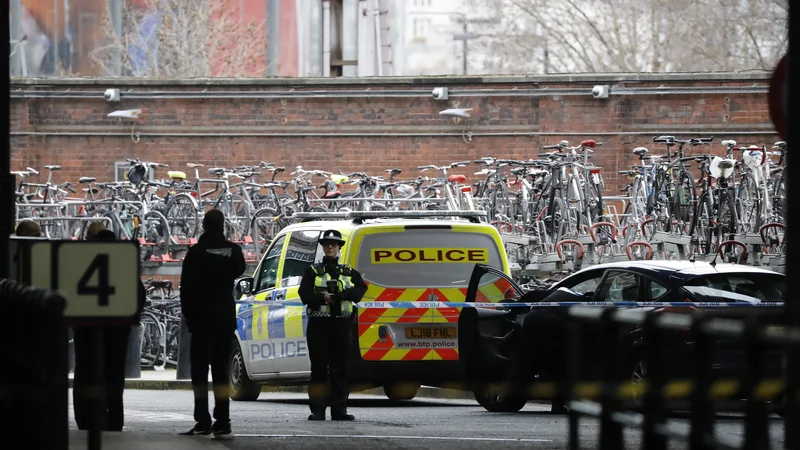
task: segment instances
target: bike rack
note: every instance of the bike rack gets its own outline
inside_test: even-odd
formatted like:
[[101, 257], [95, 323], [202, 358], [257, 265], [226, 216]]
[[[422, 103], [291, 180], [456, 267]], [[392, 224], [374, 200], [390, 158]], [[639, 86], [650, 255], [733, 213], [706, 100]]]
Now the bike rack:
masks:
[[743, 251], [741, 256], [736, 264], [746, 264], [748, 257], [748, 249], [747, 245], [737, 240], [729, 240], [719, 243], [717, 250], [717, 254], [725, 260], [724, 249], [729, 246], [736, 246], [741, 247]]
[[630, 260], [634, 260], [631, 250], [632, 247], [642, 246], [648, 248], [647, 253], [646, 260], [652, 260], [654, 254], [654, 250], [653, 246], [649, 243], [644, 241], [635, 241], [628, 243], [625, 247], [625, 253], [629, 261]]

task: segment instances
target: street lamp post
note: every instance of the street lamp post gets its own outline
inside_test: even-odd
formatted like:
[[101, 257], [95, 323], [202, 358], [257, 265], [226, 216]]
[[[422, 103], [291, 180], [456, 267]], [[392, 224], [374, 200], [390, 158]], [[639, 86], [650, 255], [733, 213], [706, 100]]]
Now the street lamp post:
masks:
[[470, 23], [493, 24], [498, 22], [494, 19], [467, 19], [465, 15], [459, 13], [461, 16], [463, 25], [462, 34], [457, 34], [453, 36], [453, 39], [462, 41], [462, 54], [463, 58], [462, 65], [462, 72], [465, 76], [468, 71], [467, 59], [468, 53], [468, 41], [474, 39], [484, 36], [492, 36], [488, 34], [484, 34], [472, 33], [468, 31], [468, 24]]

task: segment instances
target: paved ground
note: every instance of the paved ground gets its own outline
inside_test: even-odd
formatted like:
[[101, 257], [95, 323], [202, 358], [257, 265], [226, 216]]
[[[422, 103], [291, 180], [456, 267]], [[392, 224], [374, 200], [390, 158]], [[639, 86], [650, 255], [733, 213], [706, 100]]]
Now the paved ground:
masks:
[[[567, 442], [567, 416], [551, 414], [547, 405], [530, 404], [518, 414], [489, 414], [471, 400], [423, 399], [406, 402], [393, 402], [379, 396], [355, 394], [350, 403], [350, 411], [359, 419], [352, 423], [307, 421], [308, 410], [305, 395], [293, 393], [263, 393], [258, 402], [232, 402], [234, 440], [225, 442], [213, 441], [203, 437], [184, 437], [175, 435], [192, 427], [192, 397], [189, 391], [169, 391], [129, 390], [125, 393], [126, 427], [122, 435], [105, 438], [103, 449], [114, 450], [146, 448], [150, 450], [165, 448], [182, 450], [191, 448], [220, 450], [279, 449], [427, 449], [511, 449], [534, 448], [565, 449]], [[716, 432], [737, 439], [742, 439], [743, 425], [740, 417], [729, 415], [721, 418]], [[583, 419], [581, 427], [582, 448], [596, 448], [598, 429], [596, 421]], [[783, 422], [776, 417], [771, 423], [773, 448], [783, 448]], [[72, 449], [86, 448], [85, 442], [76, 431], [71, 431]], [[639, 434], [632, 431], [626, 435], [628, 448], [639, 448]], [[671, 448], [689, 448], [683, 444]], [[74, 426], [70, 410], [70, 425]]]

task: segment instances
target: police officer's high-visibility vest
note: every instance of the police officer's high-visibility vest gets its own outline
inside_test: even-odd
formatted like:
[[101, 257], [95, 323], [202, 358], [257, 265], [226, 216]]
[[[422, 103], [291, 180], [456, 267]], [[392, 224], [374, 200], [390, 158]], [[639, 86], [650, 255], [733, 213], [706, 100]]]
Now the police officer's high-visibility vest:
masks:
[[[315, 264], [313, 267], [316, 274], [315, 283], [315, 290], [318, 292], [327, 292], [327, 282], [333, 279], [325, 270], [324, 264]], [[337, 289], [339, 293], [354, 286], [350, 277], [352, 271], [348, 265], [338, 265], [340, 273], [337, 282]], [[312, 317], [331, 317], [331, 308], [329, 304], [324, 304], [318, 307], [308, 307], [307, 314]], [[349, 301], [343, 300], [338, 303], [340, 303], [341, 311], [340, 315], [336, 315], [336, 317], [350, 317], [353, 312], [353, 303]]]

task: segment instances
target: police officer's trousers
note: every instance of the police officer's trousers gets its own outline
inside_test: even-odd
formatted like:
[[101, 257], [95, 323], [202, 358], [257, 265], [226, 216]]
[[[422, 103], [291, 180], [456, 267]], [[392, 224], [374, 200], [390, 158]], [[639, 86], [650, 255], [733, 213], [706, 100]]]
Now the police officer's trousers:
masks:
[[[101, 403], [99, 422], [102, 429], [109, 431], [122, 431], [124, 418], [123, 397], [125, 378], [125, 365], [131, 326], [110, 326], [108, 327], [73, 327], [75, 357], [75, 369], [73, 383], [73, 404], [77, 426], [83, 430], [89, 429], [94, 415], [92, 398], [99, 398]], [[98, 362], [96, 350], [96, 332], [102, 333], [103, 353], [103, 380], [97, 380], [95, 375]]]
[[308, 390], [311, 413], [324, 415], [327, 405], [330, 405], [332, 415], [342, 415], [347, 413], [346, 405], [349, 394], [347, 378], [347, 363], [352, 337], [352, 319], [309, 317], [307, 327], [307, 339], [311, 371], [310, 382]]
[[194, 398], [194, 418], [197, 423], [203, 426], [212, 426], [211, 417], [208, 410], [208, 373], [210, 364], [215, 403], [213, 416], [217, 423], [224, 425], [230, 423], [229, 407], [230, 403], [229, 391], [230, 373], [230, 353], [233, 334], [203, 331], [196, 331], [191, 333], [190, 350], [190, 368]]

